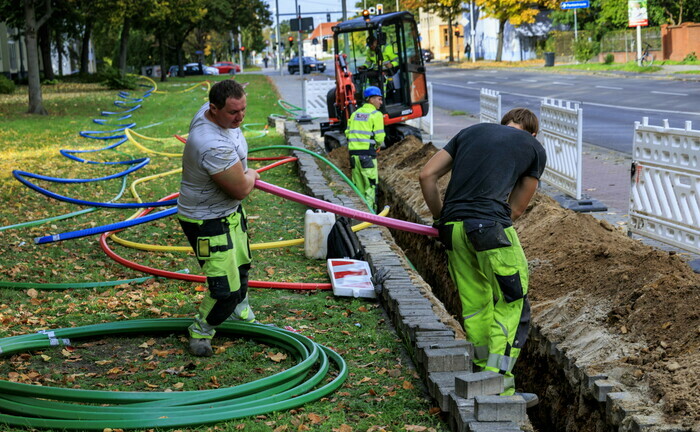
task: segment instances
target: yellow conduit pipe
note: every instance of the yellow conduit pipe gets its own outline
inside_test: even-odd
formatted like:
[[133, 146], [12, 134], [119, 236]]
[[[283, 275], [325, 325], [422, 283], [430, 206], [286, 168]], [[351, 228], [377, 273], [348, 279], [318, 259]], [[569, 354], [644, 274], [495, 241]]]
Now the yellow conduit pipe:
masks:
[[[123, 130], [129, 142], [133, 143], [136, 147], [145, 152], [168, 157], [181, 157], [183, 153], [173, 153], [161, 152], [150, 149], [144, 146], [135, 139], [134, 136], [146, 140], [162, 142], [164, 139], [156, 138], [152, 138], [139, 134], [131, 129], [127, 128]], [[179, 142], [181, 141], [175, 139]]]
[[[146, 251], [177, 252], [192, 252], [191, 246], [168, 246], [147, 244], [126, 240], [112, 234], [111, 239], [123, 246]], [[304, 242], [304, 238], [297, 239], [251, 244], [251, 250], [259, 250], [293, 246], [302, 245]], [[351, 227], [354, 232], [367, 228], [373, 224], [366, 222], [361, 223]], [[390, 209], [388, 205], [377, 215], [382, 216], [386, 216]], [[135, 214], [132, 218], [136, 216]]]

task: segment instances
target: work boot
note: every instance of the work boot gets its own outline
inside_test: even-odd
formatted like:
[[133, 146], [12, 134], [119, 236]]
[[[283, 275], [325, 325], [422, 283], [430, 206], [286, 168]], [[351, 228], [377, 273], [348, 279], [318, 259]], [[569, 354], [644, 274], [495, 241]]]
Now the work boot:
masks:
[[531, 408], [535, 406], [539, 403], [539, 399], [537, 395], [533, 393], [525, 393], [517, 392], [513, 394], [515, 395], [513, 396], [520, 396], [525, 400], [526, 404], [526, 408]]
[[190, 352], [194, 355], [200, 357], [209, 357], [213, 355], [213, 351], [211, 345], [211, 339], [207, 338], [190, 338], [189, 342], [190, 348]]

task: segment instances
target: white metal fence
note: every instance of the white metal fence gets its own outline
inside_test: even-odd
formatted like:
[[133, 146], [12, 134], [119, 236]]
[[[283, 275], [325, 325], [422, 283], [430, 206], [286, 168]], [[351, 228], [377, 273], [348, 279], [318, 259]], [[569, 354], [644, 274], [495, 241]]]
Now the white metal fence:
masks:
[[499, 124], [502, 116], [501, 113], [501, 97], [498, 91], [482, 88], [480, 92], [480, 123], [494, 123]]
[[305, 80], [304, 82], [306, 99], [306, 112], [309, 116], [313, 117], [328, 118], [328, 110], [326, 98], [328, 91], [335, 87], [335, 81], [330, 79], [326, 80]]
[[582, 110], [577, 103], [567, 101], [545, 98], [541, 104], [539, 120], [540, 120], [540, 139], [546, 151], [547, 157], [547, 165], [542, 180], [577, 200], [582, 199]]
[[633, 165], [636, 169], [632, 175], [630, 201], [630, 231], [651, 238], [700, 254], [700, 131], [692, 129], [692, 123], [687, 120], [685, 129], [670, 128], [666, 119], [662, 126], [653, 126], [648, 124], [648, 118], [644, 117], [642, 123], [636, 122], [633, 146]]

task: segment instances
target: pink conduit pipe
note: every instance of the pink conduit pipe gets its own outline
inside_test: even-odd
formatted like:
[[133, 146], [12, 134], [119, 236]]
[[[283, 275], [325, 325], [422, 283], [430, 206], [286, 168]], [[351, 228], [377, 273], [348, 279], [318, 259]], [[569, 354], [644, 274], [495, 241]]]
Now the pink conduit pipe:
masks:
[[377, 215], [345, 207], [308, 196], [273, 185], [256, 179], [255, 187], [261, 190], [305, 205], [355, 219], [395, 229], [436, 237], [438, 236], [438, 230], [429, 226]]

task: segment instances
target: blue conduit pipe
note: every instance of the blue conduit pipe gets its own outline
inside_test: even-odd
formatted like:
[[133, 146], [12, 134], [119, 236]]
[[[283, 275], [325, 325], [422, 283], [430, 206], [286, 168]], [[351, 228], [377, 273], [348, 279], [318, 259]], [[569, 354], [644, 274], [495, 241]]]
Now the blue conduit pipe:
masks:
[[105, 150], [110, 150], [115, 148], [127, 141], [128, 139], [125, 135], [121, 140], [116, 143], [107, 146], [99, 149], [79, 150], [60, 149], [59, 152], [63, 156], [81, 163], [104, 164], [133, 164], [138, 163], [139, 159], [135, 159], [128, 161], [105, 162], [93, 161], [86, 160], [73, 155], [75, 153], [93, 153]]
[[17, 170], [13, 170], [13, 176], [26, 186], [42, 194], [61, 201], [87, 206], [111, 208], [138, 208], [167, 206], [176, 204], [176, 199], [158, 202], [138, 203], [124, 203], [96, 202], [77, 199], [57, 194], [34, 184], [25, 179], [24, 176], [65, 183], [75, 182], [77, 183], [82, 182], [82, 183], [116, 178], [125, 175], [138, 169], [149, 162], [151, 160], [146, 157], [146, 162], [142, 165], [137, 167], [133, 167], [121, 173], [99, 179], [93, 179], [70, 181], [72, 179], [57, 179], [44, 176], [40, 176], [30, 173]]
[[[108, 180], [122, 177], [131, 173], [141, 168], [150, 163], [150, 158], [141, 158], [136, 160], [137, 164], [121, 172], [108, 176], [90, 179], [69, 179], [65, 178], [51, 177], [19, 170], [13, 170], [13, 175], [21, 181], [20, 177], [26, 177], [58, 183], [87, 183]], [[42, 188], [38, 189], [32, 188], [38, 191], [46, 190]], [[28, 181], [23, 183], [28, 186]]]
[[79, 135], [86, 138], [98, 139], [102, 140], [122, 138], [126, 136], [124, 134], [108, 136], [97, 136], [100, 134], [112, 133], [117, 132], [121, 132], [127, 128], [133, 128], [137, 123], [130, 123], [132, 124], [117, 125], [122, 127], [113, 130], [105, 131], [80, 131]]
[[[53, 235], [49, 235], [35, 238], [34, 240], [36, 244], [43, 244], [60, 241], [101, 234], [108, 231], [115, 231], [166, 217], [171, 216], [177, 213], [177, 208], [173, 207], [156, 213], [134, 219], [119, 222], [98, 227], [91, 228]], [[172, 202], [177, 200], [168, 200]]]
[[[70, 218], [98, 210], [95, 206], [89, 208], [69, 213], [38, 220], [28, 221], [16, 224], [0, 227], [0, 231], [28, 226], [36, 226], [44, 223], [62, 220]], [[127, 176], [122, 177], [122, 186], [120, 192], [109, 202], [113, 202], [121, 198], [126, 188], [127, 182]]]
[[133, 107], [127, 110], [122, 111], [118, 112], [113, 112], [103, 111], [102, 110], [101, 115], [105, 116], [114, 115], [120, 115], [128, 113], [133, 111], [141, 107], [140, 103], [139, 105]]
[[132, 114], [128, 114], [118, 118], [102, 119], [93, 119], [93, 122], [103, 125], [107, 124], [107, 122], [124, 120], [129, 118], [132, 117]]

